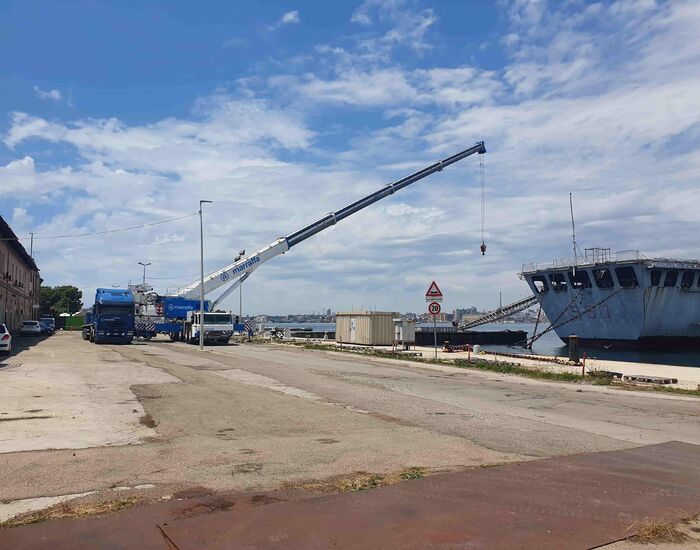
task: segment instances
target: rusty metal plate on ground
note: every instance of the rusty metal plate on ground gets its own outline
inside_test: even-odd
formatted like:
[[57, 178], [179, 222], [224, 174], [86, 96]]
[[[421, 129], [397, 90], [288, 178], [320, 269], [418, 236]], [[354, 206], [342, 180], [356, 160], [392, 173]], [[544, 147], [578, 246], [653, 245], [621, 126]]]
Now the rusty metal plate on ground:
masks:
[[434, 476], [361, 492], [273, 504], [238, 511], [234, 510], [160, 524], [164, 534], [181, 550], [239, 548], [464, 548], [480, 549], [547, 548], [591, 548], [630, 536], [630, 524], [645, 517], [669, 521], [700, 512], [700, 446], [676, 442], [621, 451], [577, 455]]

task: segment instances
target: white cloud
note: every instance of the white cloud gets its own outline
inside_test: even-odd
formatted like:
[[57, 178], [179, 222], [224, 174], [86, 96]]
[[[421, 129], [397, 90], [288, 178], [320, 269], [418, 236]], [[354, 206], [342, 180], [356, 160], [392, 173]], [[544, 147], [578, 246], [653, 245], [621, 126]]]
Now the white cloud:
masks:
[[44, 90], [40, 89], [37, 85], [33, 87], [36, 96], [41, 99], [46, 99], [50, 100], [59, 101], [63, 98], [60, 91], [56, 89]]
[[299, 12], [296, 10], [295, 10], [284, 13], [279, 22], [281, 25], [288, 24], [295, 24], [300, 22]]
[[353, 13], [351, 20], [364, 26], [371, 26], [376, 23], [379, 28], [377, 32], [368, 36], [364, 36], [358, 40], [358, 47], [371, 57], [386, 60], [390, 57], [393, 50], [398, 47], [407, 48], [418, 54], [424, 51], [432, 49], [432, 45], [427, 39], [427, 34], [430, 28], [437, 22], [438, 18], [432, 9], [419, 9], [416, 2], [409, 0], [366, 0]]
[[27, 227], [34, 220], [33, 216], [29, 215], [27, 210], [22, 207], [17, 207], [13, 209], [12, 218], [12, 225], [16, 230]]
[[285, 13], [273, 24], [268, 27], [269, 31], [274, 31], [284, 26], [288, 25], [299, 24], [301, 21], [300, 16], [298, 10], [293, 10]]

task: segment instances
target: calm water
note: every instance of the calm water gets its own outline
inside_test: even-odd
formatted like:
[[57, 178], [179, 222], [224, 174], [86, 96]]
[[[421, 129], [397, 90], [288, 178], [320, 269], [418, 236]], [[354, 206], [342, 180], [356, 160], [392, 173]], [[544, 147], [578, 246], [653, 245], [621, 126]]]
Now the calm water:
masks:
[[[667, 350], [656, 352], [591, 348], [582, 348], [589, 358], [600, 359], [676, 365], [683, 366], [700, 367], [700, 352]], [[533, 344], [533, 350], [530, 352], [521, 347], [505, 346], [483, 346], [484, 349], [509, 353], [530, 353], [538, 355], [557, 356], [568, 356], [567, 348], [556, 335], [553, 330], [543, 336]], [[525, 330], [530, 338], [533, 333], [535, 324], [525, 323], [490, 323], [474, 329], [485, 331], [516, 330]], [[309, 328], [316, 331], [334, 331], [336, 326], [332, 323], [266, 323], [264, 327], [272, 327]], [[450, 326], [450, 324], [438, 323], [438, 326]], [[417, 325], [430, 327], [431, 325]], [[542, 331], [542, 325], [538, 329]]]

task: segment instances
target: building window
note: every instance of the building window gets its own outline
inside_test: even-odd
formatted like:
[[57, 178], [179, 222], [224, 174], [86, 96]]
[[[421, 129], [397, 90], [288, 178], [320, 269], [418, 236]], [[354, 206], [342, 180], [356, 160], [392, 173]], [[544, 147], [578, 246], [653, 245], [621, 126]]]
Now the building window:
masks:
[[678, 277], [678, 271], [676, 270], [669, 270], [666, 272], [666, 276], [664, 282], [664, 286], [667, 287], [675, 287]]
[[603, 289], [609, 289], [614, 287], [614, 282], [610, 270], [606, 268], [592, 270], [593, 274], [597, 287]]
[[623, 267], [619, 267], [615, 269], [619, 284], [623, 288], [629, 289], [638, 287], [638, 281], [633, 267], [629, 266], [625, 266]]
[[550, 281], [555, 292], [566, 292], [568, 286], [565, 278], [563, 273], [551, 273], [550, 276]]
[[588, 273], [584, 270], [577, 269], [568, 272], [568, 277], [571, 284], [572, 288], [576, 289], [591, 288], [592, 285]]

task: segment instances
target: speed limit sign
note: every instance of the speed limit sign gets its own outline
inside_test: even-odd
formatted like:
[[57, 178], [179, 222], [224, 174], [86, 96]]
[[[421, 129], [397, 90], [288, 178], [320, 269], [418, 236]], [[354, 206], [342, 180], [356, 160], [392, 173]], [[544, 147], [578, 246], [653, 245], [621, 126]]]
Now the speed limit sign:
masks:
[[437, 315], [441, 312], [441, 308], [440, 304], [436, 302], [433, 302], [429, 304], [428, 309], [428, 313], [433, 315]]

